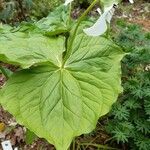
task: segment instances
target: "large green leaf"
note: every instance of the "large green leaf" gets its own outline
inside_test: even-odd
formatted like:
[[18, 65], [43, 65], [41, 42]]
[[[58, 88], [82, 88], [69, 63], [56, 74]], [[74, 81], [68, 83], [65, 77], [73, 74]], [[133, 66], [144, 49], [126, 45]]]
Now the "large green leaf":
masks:
[[62, 53], [65, 49], [65, 38], [63, 37], [55, 37], [49, 38], [41, 34], [37, 34], [28, 32], [29, 33], [17, 32], [11, 33], [10, 31], [8, 32], [7, 33], [5, 29], [4, 31], [6, 32], [0, 32], [0, 60], [4, 62], [7, 62], [12, 64], [21, 66], [23, 68], [27, 68], [33, 65], [35, 65], [41, 63], [50, 62], [58, 65], [60, 64], [59, 60], [62, 56]]
[[64, 5], [60, 6], [57, 9], [52, 12], [46, 17], [42, 19], [36, 23], [35, 22], [35, 26], [37, 26], [41, 31], [45, 32], [46, 35], [54, 35], [63, 33], [68, 32], [68, 22], [69, 16], [68, 18], [69, 14], [68, 7], [67, 7]]
[[[9, 26], [5, 26], [4, 30], [2, 31], [8, 31], [8, 29], [12, 29], [12, 32], [16, 32], [16, 31], [29, 33], [29, 32], [42, 34], [45, 35], [50, 36], [55, 35], [66, 34], [70, 29], [70, 23], [72, 23], [71, 20], [69, 22], [69, 7], [64, 6], [66, 5], [62, 5], [58, 7], [46, 17], [43, 18], [37, 22], [23, 22], [16, 28], [10, 28]], [[2, 30], [1, 25], [0, 27], [0, 33]]]
[[[123, 90], [120, 84], [120, 76], [121, 72], [120, 61], [124, 55], [121, 49], [109, 40], [103, 37], [87, 37], [85, 34], [81, 33], [76, 36], [73, 46], [73, 51], [63, 68], [61, 58], [56, 57], [56, 53], [59, 49], [59, 54], [63, 52], [63, 48], [58, 45], [62, 45], [62, 38], [54, 39], [37, 36], [31, 38], [31, 44], [34, 40], [37, 41], [28, 48], [32, 50], [32, 46], [34, 45], [38, 53], [39, 47], [42, 52], [42, 57], [46, 53], [49, 57], [46, 58], [47, 62], [43, 64], [39, 64], [28, 69], [23, 70], [13, 74], [1, 91], [0, 101], [4, 108], [14, 115], [19, 123], [24, 125], [40, 137], [47, 139], [50, 143], [54, 144], [57, 150], [67, 150], [73, 138], [84, 133], [89, 133], [94, 129], [99, 118], [109, 112], [112, 105], [117, 99], [118, 94]], [[7, 46], [0, 42], [0, 56], [4, 55], [8, 57], [10, 62], [14, 62], [13, 56], [18, 56], [20, 48], [20, 44], [16, 42], [15, 50], [11, 54], [6, 51], [13, 49], [13, 42], [8, 40]], [[24, 66], [31, 66], [31, 64], [21, 59], [15, 59], [15, 62]], [[34, 54], [26, 60], [32, 60], [39, 62], [39, 60]], [[36, 39], [40, 38], [50, 42], [49, 44]], [[21, 44], [22, 46], [26, 41], [26, 37]], [[15, 38], [13, 40], [18, 41]], [[53, 42], [57, 42], [56, 43], [51, 44]]]

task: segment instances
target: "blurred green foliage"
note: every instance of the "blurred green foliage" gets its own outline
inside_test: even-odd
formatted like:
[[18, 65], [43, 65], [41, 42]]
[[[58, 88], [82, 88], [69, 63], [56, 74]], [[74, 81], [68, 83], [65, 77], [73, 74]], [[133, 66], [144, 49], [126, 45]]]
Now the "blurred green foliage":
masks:
[[32, 0], [0, 0], [0, 20], [5, 23], [16, 22], [23, 21], [21, 20], [26, 20], [29, 15], [32, 5]]
[[50, 11], [51, 11], [56, 7], [63, 3], [63, 0], [31, 0], [33, 1], [32, 16], [33, 16], [39, 19], [43, 17], [44, 15], [44, 17], [48, 15]]
[[[63, 3], [64, 3], [65, 0], [0, 0], [0, 21], [6, 23], [11, 23], [13, 24], [18, 23], [22, 21], [38, 20], [48, 15], [51, 10]], [[93, 0], [75, 0], [73, 3], [75, 7], [83, 8], [83, 9], [87, 8], [92, 1]], [[109, 1], [102, 0], [101, 0], [101, 4], [105, 3], [106, 5], [108, 2]], [[127, 0], [123, 0], [127, 2], [129, 1]], [[110, 1], [112, 0], [108, 0]], [[117, 0], [119, 1], [121, 0]]]
[[117, 32], [115, 31], [118, 34], [113, 34], [114, 39], [116, 43], [123, 47], [124, 50], [129, 53], [124, 59], [122, 63], [122, 68], [123, 72], [122, 79], [124, 90], [124, 94], [120, 97], [118, 102], [113, 106], [109, 119], [108, 124], [106, 128], [108, 133], [113, 136], [113, 141], [117, 141], [117, 143], [122, 143], [128, 145], [128, 149], [138, 150], [149, 150], [150, 146], [150, 46], [149, 48], [150, 42], [150, 33], [144, 33], [140, 26], [131, 24], [127, 24], [123, 21], [118, 21]]
[[61, 4], [62, 2], [62, 0], [0, 0], [0, 20], [5, 23], [12, 23], [14, 24], [23, 21], [28, 21], [32, 19], [32, 20], [37, 19], [39, 19], [43, 17], [48, 15], [49, 12], [57, 6]]

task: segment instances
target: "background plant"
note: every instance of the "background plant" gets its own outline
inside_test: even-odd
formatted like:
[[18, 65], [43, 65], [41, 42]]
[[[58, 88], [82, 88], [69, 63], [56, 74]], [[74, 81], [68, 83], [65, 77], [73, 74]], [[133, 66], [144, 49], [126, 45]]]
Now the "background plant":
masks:
[[0, 3], [0, 20], [5, 23], [17, 24], [22, 21], [28, 21], [41, 19], [43, 17], [47, 16], [49, 12], [53, 10], [56, 7], [62, 3], [62, 0], [1, 0]]
[[150, 88], [150, 47], [149, 49], [150, 41], [150, 33], [144, 33], [141, 28], [137, 25], [131, 25], [119, 20], [118, 23], [119, 32], [113, 39], [129, 53], [123, 60], [122, 65], [123, 69], [123, 73], [122, 78], [124, 90], [124, 94], [120, 97], [118, 102], [114, 105], [112, 109], [107, 127], [107, 131], [113, 136], [113, 140], [115, 140], [119, 143], [123, 143], [128, 145], [130, 149], [148, 150], [150, 146]]

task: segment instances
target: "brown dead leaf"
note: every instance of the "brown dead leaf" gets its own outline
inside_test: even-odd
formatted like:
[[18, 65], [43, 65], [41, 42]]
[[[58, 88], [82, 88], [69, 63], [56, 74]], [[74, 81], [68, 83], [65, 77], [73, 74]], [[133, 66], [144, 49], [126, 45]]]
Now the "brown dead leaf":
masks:
[[19, 144], [21, 141], [24, 141], [24, 132], [23, 127], [19, 127], [14, 130], [16, 139], [16, 140]]
[[0, 123], [0, 132], [3, 132], [4, 131], [6, 126], [5, 125], [4, 123]]

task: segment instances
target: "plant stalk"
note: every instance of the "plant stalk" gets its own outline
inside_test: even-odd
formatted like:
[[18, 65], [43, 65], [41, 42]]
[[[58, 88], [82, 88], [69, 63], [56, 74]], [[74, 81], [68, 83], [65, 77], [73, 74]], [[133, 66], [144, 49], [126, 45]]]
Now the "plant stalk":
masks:
[[77, 31], [79, 26], [82, 21], [87, 14], [89, 13], [99, 0], [94, 0], [91, 4], [85, 11], [78, 20], [77, 24], [75, 28], [71, 39], [68, 46], [66, 54], [64, 57], [62, 67], [63, 68], [67, 60], [70, 56], [72, 52], [72, 47]]

